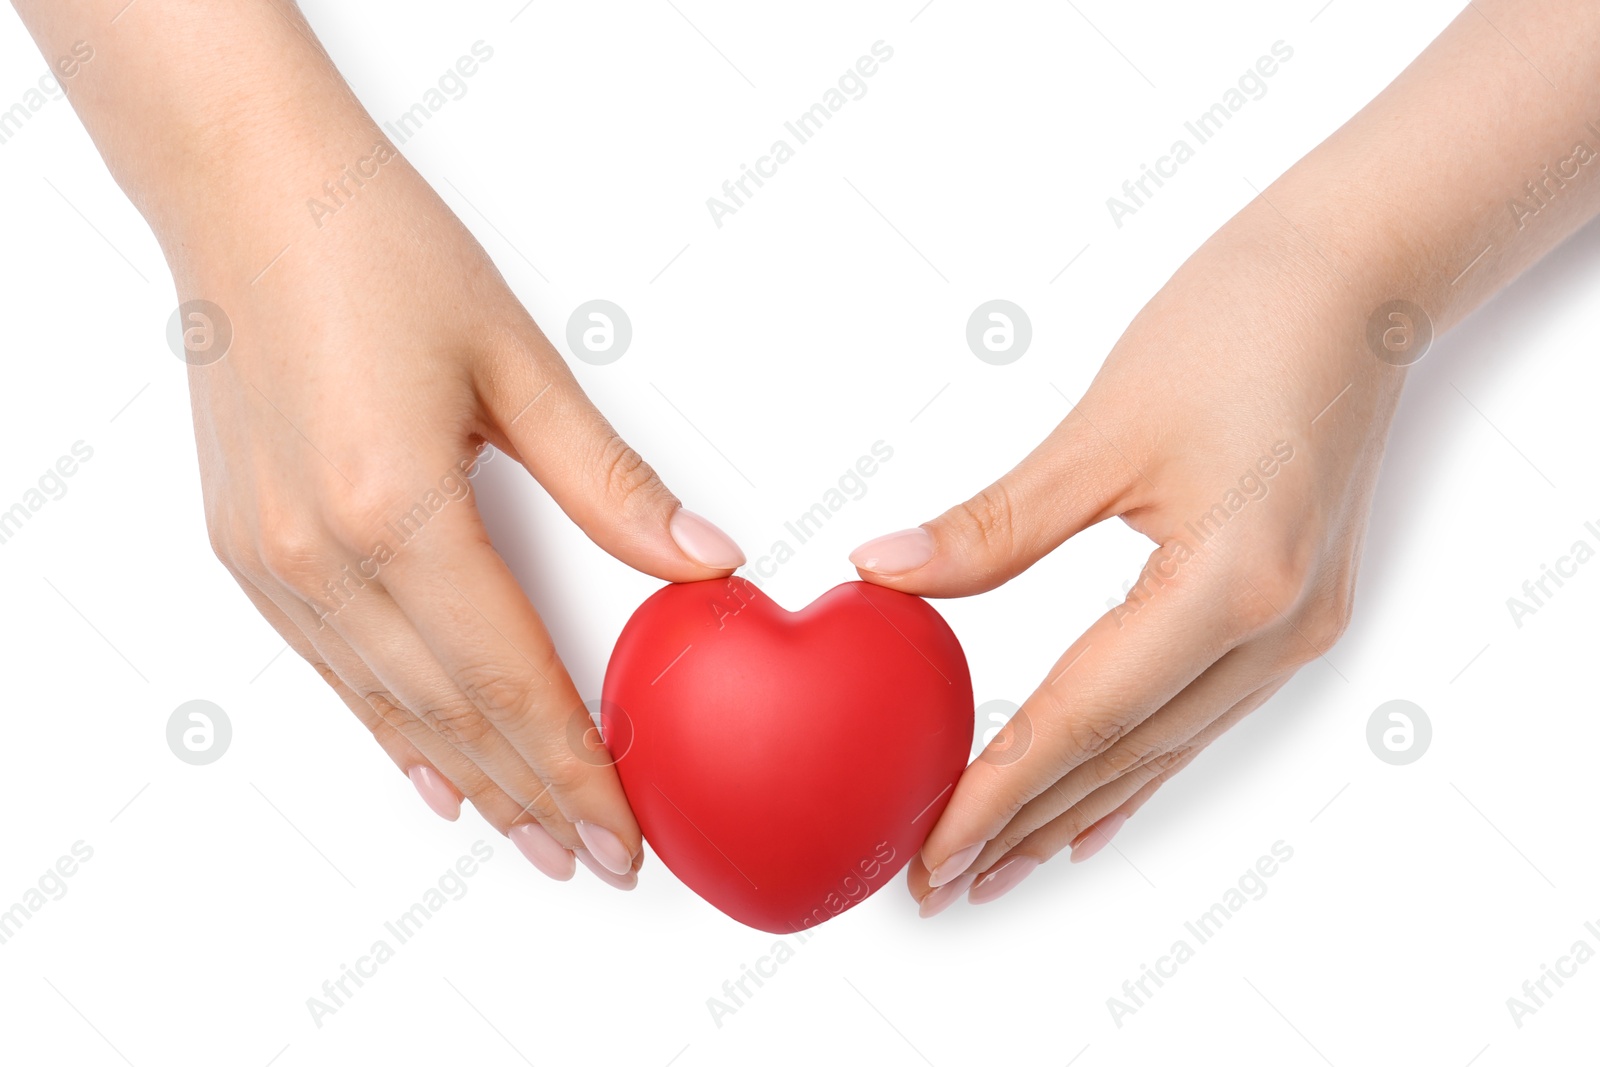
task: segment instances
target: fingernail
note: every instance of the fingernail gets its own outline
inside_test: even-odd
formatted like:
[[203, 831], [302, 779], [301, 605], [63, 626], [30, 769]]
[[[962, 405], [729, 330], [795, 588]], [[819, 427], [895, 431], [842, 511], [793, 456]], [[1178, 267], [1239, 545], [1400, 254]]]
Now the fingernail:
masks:
[[632, 854], [624, 843], [614, 833], [592, 822], [578, 821], [574, 825], [588, 852], [607, 870], [616, 875], [626, 875], [632, 870]]
[[937, 888], [950, 882], [966, 871], [981, 850], [983, 843], [980, 842], [963, 848], [952, 854], [939, 864], [930, 870], [929, 877], [930, 887]]
[[848, 559], [858, 568], [880, 574], [893, 575], [913, 570], [926, 564], [934, 555], [934, 542], [927, 530], [919, 527], [882, 536], [866, 542], [851, 553]]
[[969, 893], [969, 903], [980, 904], [995, 900], [1010, 891], [1039, 865], [1039, 861], [1031, 856], [1019, 855], [1008, 859], [975, 883]]
[[554, 837], [539, 824], [535, 822], [514, 825], [508, 835], [521, 854], [542, 873], [555, 880], [564, 881], [570, 879], [576, 870], [573, 853], [559, 844]]
[[578, 861], [583, 863], [590, 871], [607, 884], [622, 890], [633, 890], [637, 884], [637, 875], [630, 871], [625, 875], [620, 875], [609, 870], [603, 866], [585, 849], [578, 849], [574, 853]]
[[461, 797], [447, 780], [430, 766], [418, 765], [411, 768], [406, 772], [415, 789], [427, 805], [438, 815], [448, 821], [455, 821], [460, 815]]
[[1070, 863], [1078, 863], [1087, 860], [1102, 850], [1116, 833], [1127, 822], [1128, 814], [1119, 811], [1108, 815], [1092, 826], [1071, 843]]
[[669, 528], [672, 537], [680, 549], [691, 558], [705, 566], [717, 569], [732, 569], [744, 565], [746, 558], [738, 545], [724, 532], [708, 520], [681, 507], [670, 519]]
[[930, 918], [944, 910], [967, 890], [975, 878], [975, 873], [967, 873], [958, 877], [953, 881], [934, 889], [920, 901], [919, 913], [922, 918]]

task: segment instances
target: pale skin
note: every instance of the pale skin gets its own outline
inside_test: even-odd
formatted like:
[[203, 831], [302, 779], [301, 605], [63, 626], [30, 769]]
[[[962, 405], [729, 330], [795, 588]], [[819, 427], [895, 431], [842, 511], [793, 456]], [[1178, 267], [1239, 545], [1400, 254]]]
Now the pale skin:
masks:
[[[1577, 141], [1600, 149], [1600, 7], [1588, 0], [1480, 1], [1468, 9], [1378, 98], [1254, 199], [1199, 249], [1135, 318], [1072, 413], [1023, 461], [981, 493], [919, 528], [867, 542], [851, 556], [864, 580], [924, 596], [967, 596], [998, 587], [1092, 524], [1117, 516], [1157, 545], [1126, 603], [1095, 622], [1049, 669], [1014, 721], [968, 769], [907, 875], [925, 916], [957, 900], [991, 901], [1063, 849], [1084, 860], [1208, 744], [1271, 697], [1298, 668], [1323, 656], [1347, 627], [1376, 476], [1407, 369], [1376, 358], [1365, 335], [1374, 311], [1394, 298], [1412, 301], [1444, 332], [1600, 211], [1600, 163], [1572, 160]], [[1209, 527], [1199, 524], [1253, 470], [1267, 491]], [[1565, 172], [1535, 200], [1524, 184]], [[1293, 458], [1258, 467], [1282, 441]]]
[[[577, 524], [616, 558], [667, 581], [728, 575], [744, 558], [727, 536], [687, 511], [596, 411], [477, 243], [416, 171], [396, 156], [319, 227], [304, 202], [384, 141], [288, 0], [221, 5], [134, 4], [121, 0], [13, 0], [50, 63], [90, 41], [96, 57], [62, 82], [113, 174], [158, 235], [183, 300], [201, 296], [227, 309], [236, 338], [225, 360], [189, 370], [207, 521], [217, 553], [262, 614], [321, 674], [441, 815], [465, 798], [552, 878], [571, 877], [576, 858], [609, 883], [631, 889], [643, 853], [637, 825], [543, 624], [488, 541], [470, 497], [449, 503], [348, 599], [328, 596], [394, 523], [488, 442], [522, 463]], [[923, 527], [864, 545], [851, 557], [866, 580], [925, 596], [967, 596], [1002, 585], [1087, 526], [1117, 515], [1158, 546], [1127, 604], [1096, 622], [1050, 669], [1009, 730], [966, 773], [907, 876], [925, 915], [958, 898], [991, 899], [1064, 848], [1084, 859], [1202, 749], [1330, 647], [1346, 626], [1374, 484], [1406, 370], [1377, 360], [1364, 337], [1373, 310], [1397, 297], [1418, 304], [1442, 333], [1600, 211], [1600, 163], [1585, 168], [1519, 227], [1506, 205], [1600, 123], [1600, 12], [1590, 0], [1483, 1], [1468, 10], [1382, 95], [1219, 230], [1139, 313], [1072, 414], [1010, 474]], [[1186, 531], [1253, 470], [1270, 487], [1202, 542]]]
[[[354, 98], [292, 3], [268, 1], [207, 5], [97, 0], [18, 0], [16, 6], [51, 64], [85, 41], [95, 56], [62, 83], [111, 170], [162, 242], [181, 300], [203, 297], [226, 310], [235, 338], [224, 359], [188, 370], [206, 516], [215, 551], [266, 620], [317, 670], [440, 815], [454, 819], [465, 796], [546, 875], [570, 879], [579, 860], [615, 887], [633, 888], [642, 853], [640, 829], [547, 631], [488, 538], [463, 477], [485, 442], [523, 464], [574, 521], [616, 558], [669, 582], [725, 576], [744, 561], [736, 545], [707, 521], [689, 513], [596, 410], [476, 241], [423, 179], [400, 157], [372, 158], [386, 139]], [[319, 225], [306, 203], [361, 162], [368, 179]], [[393, 530], [422, 502], [427, 520], [402, 543]], [[392, 557], [373, 566], [378, 544]]]

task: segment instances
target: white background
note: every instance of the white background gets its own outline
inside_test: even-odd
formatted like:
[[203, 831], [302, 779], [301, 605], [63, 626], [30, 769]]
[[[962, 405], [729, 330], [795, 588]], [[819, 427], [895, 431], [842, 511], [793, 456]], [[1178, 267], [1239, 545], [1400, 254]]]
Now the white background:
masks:
[[[1162, 791], [1094, 862], [1047, 864], [1002, 901], [921, 921], [900, 880], [815, 935], [720, 1028], [705, 1003], [775, 941], [723, 918], [649, 858], [634, 894], [612, 892], [582, 870], [565, 885], [547, 881], [469, 810], [456, 825], [436, 820], [311, 670], [287, 652], [210, 554], [203, 528], [183, 369], [163, 340], [176, 297], [155, 240], [113, 184], [66, 102], [52, 102], [0, 150], [4, 368], [0, 508], [11, 506], [78, 439], [95, 455], [0, 553], [6, 679], [0, 908], [11, 906], [80, 839], [94, 855], [0, 952], [0, 1058], [82, 1064], [579, 1063], [1150, 1063], [1204, 1056], [1242, 1063], [1491, 1065], [1591, 1058], [1600, 962], [1587, 966], [1519, 1030], [1504, 1002], [1600, 920], [1600, 868], [1593, 851], [1596, 563], [1517, 629], [1504, 602], [1600, 520], [1592, 471], [1600, 230], [1583, 232], [1433, 349], [1408, 384], [1379, 488], [1353, 626], [1345, 639]], [[684, 499], [731, 531], [754, 558], [880, 438], [895, 457], [766, 588], [791, 609], [853, 575], [844, 555], [865, 538], [927, 519], [1002, 472], [1064, 415], [1130, 317], [1205, 236], [1381, 89], [1454, 17], [1457, 0], [1123, 4], [829, 3], [411, 3], [316, 0], [306, 13], [377, 118], [395, 119], [480, 39], [495, 56], [404, 150], [472, 228], [553, 340], [583, 300], [609, 298], [631, 314], [634, 346], [613, 366], [576, 365], [582, 384]], [[1149, 546], [1114, 522], [1087, 532], [1006, 589], [940, 607], [966, 644], [978, 700], [1023, 698], [1062, 649], [1135, 574]], [[656, 584], [602, 555], [503, 458], [478, 482], [497, 533], [589, 697], [622, 621]], [[1119, 231], [1104, 203], [1280, 39], [1295, 53], [1254, 100]], [[719, 230], [704, 203], [880, 39], [895, 55], [830, 124]], [[494, 857], [416, 939], [319, 1029], [305, 1003], [481, 838]], [[1116, 1026], [1105, 1004], [1281, 839], [1294, 857], [1145, 1007]], [[995, 296], [1028, 309], [1034, 347], [1007, 368], [979, 363], [964, 342], [967, 315]], [[1372, 709], [1396, 697], [1416, 701], [1433, 720], [1433, 747], [1409, 767], [1380, 763], [1364, 740]], [[226, 708], [235, 738], [219, 763], [186, 766], [165, 745], [167, 716], [195, 697]], [[0, 108], [18, 99], [46, 67], [17, 19], [0, 13]], [[1418, 199], [1453, 177], [1422, 157], [1393, 159]]]

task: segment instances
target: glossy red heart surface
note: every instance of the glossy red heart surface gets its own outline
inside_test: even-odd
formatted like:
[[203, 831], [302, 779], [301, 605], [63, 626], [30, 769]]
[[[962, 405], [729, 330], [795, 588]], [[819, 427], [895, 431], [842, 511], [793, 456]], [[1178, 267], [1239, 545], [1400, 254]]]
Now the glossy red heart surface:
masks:
[[837, 586], [799, 612], [787, 612], [743, 577], [665, 586], [641, 604], [623, 629], [608, 665], [601, 704], [601, 731], [644, 836], [667, 867], [700, 896], [742, 924], [780, 934], [816, 926], [864, 900], [894, 876], [918, 850], [942, 811], [967, 761], [973, 734], [973, 698], [966, 658], [954, 633], [934, 608], [917, 597], [856, 581]]

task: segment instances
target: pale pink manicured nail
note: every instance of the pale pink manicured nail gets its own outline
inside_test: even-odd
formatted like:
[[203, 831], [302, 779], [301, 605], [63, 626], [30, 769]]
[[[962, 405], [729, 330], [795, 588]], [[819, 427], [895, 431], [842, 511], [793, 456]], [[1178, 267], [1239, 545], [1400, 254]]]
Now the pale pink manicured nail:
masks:
[[1005, 861], [974, 884], [969, 895], [969, 902], [973, 904], [987, 903], [1002, 896], [1011, 890], [1039, 865], [1039, 861], [1031, 856], [1019, 855]]
[[705, 566], [716, 569], [732, 569], [744, 565], [746, 558], [741, 549], [728, 535], [706, 519], [681, 507], [670, 519], [669, 528], [672, 537], [680, 549], [691, 558]]
[[1103, 849], [1127, 820], [1128, 814], [1118, 811], [1106, 816], [1079, 836], [1071, 845], [1070, 863], [1078, 863], [1087, 860]]
[[980, 842], [963, 848], [952, 854], [929, 871], [929, 886], [936, 889], [950, 882], [966, 871], [981, 850], [983, 843]]
[[632, 870], [632, 855], [624, 843], [612, 832], [594, 823], [580, 820], [574, 824], [579, 835], [589, 853], [605, 868], [615, 875], [626, 875]]
[[619, 875], [605, 868], [585, 849], [579, 849], [574, 852], [577, 860], [582, 863], [601, 880], [614, 887], [623, 890], [633, 890], [637, 884], [637, 875], [631, 872], [625, 875]]
[[513, 826], [508, 835], [521, 854], [542, 873], [555, 880], [562, 881], [569, 880], [575, 872], [574, 854], [562, 846], [539, 823], [525, 823]]
[[934, 889], [920, 901], [919, 913], [922, 918], [930, 918], [944, 910], [967, 890], [976, 877], [975, 873], [966, 873], [958, 877], [953, 881]]
[[408, 777], [423, 800], [439, 816], [449, 821], [455, 821], [460, 815], [461, 797], [447, 780], [430, 766], [416, 764], [407, 771]]
[[880, 574], [892, 575], [914, 570], [924, 565], [933, 557], [935, 548], [932, 536], [921, 527], [882, 536], [866, 542], [851, 553], [848, 560], [858, 568]]

